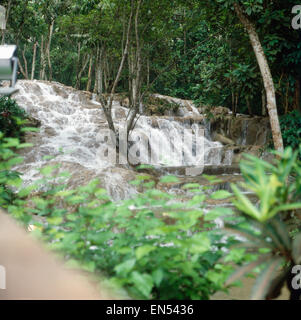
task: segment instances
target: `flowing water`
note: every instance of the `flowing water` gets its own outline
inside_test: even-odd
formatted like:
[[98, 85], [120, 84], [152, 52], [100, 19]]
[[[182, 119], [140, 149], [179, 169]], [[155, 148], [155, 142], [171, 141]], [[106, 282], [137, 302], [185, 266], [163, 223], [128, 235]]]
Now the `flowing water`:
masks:
[[[79, 183], [84, 180], [96, 176], [100, 177], [109, 193], [113, 198], [118, 200], [136, 192], [135, 188], [128, 184], [130, 178], [134, 177], [130, 166], [126, 165], [120, 167], [111, 159], [99, 156], [111, 152], [114, 148], [106, 142], [102, 134], [107, 128], [105, 117], [100, 104], [93, 97], [90, 93], [76, 90], [57, 83], [52, 83], [40, 81], [19, 81], [17, 85], [19, 92], [13, 96], [20, 106], [24, 108], [29, 115], [41, 122], [39, 133], [32, 134], [31, 139], [35, 145], [24, 153], [25, 160], [23, 164], [17, 168], [23, 175], [24, 182], [28, 183], [38, 178], [37, 169], [46, 165], [45, 156], [54, 156], [53, 162], [62, 164], [63, 168], [76, 175], [82, 175], [81, 179], [75, 180]], [[130, 141], [127, 150], [131, 150], [137, 163], [154, 164], [164, 167], [170, 167], [198, 165], [230, 165], [232, 160], [232, 155], [230, 151], [225, 152], [221, 144], [210, 140], [210, 128], [207, 122], [190, 124], [183, 121], [178, 121], [173, 117], [161, 117], [138, 115], [136, 121], [135, 129], [131, 132]], [[113, 101], [113, 117], [116, 127], [121, 133], [129, 110], [121, 106], [118, 101]], [[187, 116], [200, 116], [197, 110], [188, 111], [183, 108], [184, 112], [183, 119]], [[187, 143], [182, 137], [186, 137], [191, 143]], [[146, 137], [145, 141], [141, 139], [141, 135]]]

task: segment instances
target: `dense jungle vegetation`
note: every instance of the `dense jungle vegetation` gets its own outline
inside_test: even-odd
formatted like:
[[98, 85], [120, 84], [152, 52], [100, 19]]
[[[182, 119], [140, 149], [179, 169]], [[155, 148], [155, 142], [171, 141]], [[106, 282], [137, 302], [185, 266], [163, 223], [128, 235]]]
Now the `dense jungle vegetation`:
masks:
[[[233, 0], [209, 1], [147, 1], [132, 1], [132, 24], [128, 24], [131, 12], [131, 1], [69, 0], [65, 1], [55, 0], [6, 0], [1, 2], [7, 9], [7, 31], [2, 34], [2, 42], [16, 43], [19, 48], [21, 78], [29, 79], [54, 80], [80, 89], [93, 91], [97, 93], [110, 92], [116, 76], [126, 45], [127, 32], [129, 28], [128, 53], [116, 90], [122, 92], [130, 92], [132, 85], [143, 91], [148, 90], [181, 98], [193, 99], [207, 106], [214, 105], [223, 105], [236, 112], [251, 114], [266, 114], [264, 88], [262, 80], [247, 33], [242, 26], [232, 6]], [[285, 1], [254, 0], [241, 2], [245, 13], [254, 24], [268, 60], [275, 84], [279, 113], [284, 114], [300, 108], [300, 51], [299, 32], [291, 29], [292, 8], [296, 1]]]

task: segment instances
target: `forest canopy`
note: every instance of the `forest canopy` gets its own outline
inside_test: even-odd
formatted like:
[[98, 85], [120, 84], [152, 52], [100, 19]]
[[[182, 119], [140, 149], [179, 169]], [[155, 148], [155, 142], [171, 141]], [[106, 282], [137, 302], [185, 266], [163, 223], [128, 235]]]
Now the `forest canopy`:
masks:
[[[6, 0], [2, 3], [7, 9], [7, 30], [2, 35], [2, 43], [17, 43], [19, 50], [21, 78], [29, 79], [53, 80], [85, 90], [97, 93], [110, 92], [114, 84], [126, 46], [130, 15], [132, 9], [132, 21], [129, 29], [128, 54], [116, 87], [117, 92], [150, 91], [193, 100], [207, 106], [222, 105], [236, 112], [262, 115], [266, 114], [266, 100], [263, 82], [248, 36], [233, 8], [233, 0], [200, 1], [164, 0], [125, 1], [112, 0]], [[281, 115], [300, 108], [300, 65], [301, 60], [299, 32], [291, 29], [293, 1], [248, 0], [250, 1], [238, 1], [249, 19], [255, 26], [269, 64], [275, 85], [278, 111]]]

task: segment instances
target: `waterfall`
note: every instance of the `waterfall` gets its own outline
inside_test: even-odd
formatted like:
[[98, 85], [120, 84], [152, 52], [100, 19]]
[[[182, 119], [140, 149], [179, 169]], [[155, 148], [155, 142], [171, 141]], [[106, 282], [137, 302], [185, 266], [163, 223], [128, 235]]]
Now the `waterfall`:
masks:
[[[59, 163], [74, 174], [83, 174], [82, 179], [98, 176], [102, 178], [109, 193], [115, 198], [123, 198], [136, 191], [129, 183], [129, 169], [116, 167], [116, 163], [99, 159], [99, 151], [107, 147], [109, 153], [112, 148], [99, 138], [99, 133], [108, 128], [101, 106], [90, 93], [76, 90], [58, 83], [41, 81], [18, 81], [17, 87], [20, 91], [13, 96], [19, 105], [31, 116], [39, 120], [41, 124], [39, 133], [31, 134], [30, 140], [36, 145], [32, 148], [26, 150], [23, 155], [25, 159], [24, 164], [18, 166], [18, 170], [24, 174], [23, 178], [27, 183], [39, 178], [36, 169], [45, 166], [47, 162], [43, 156], [54, 156], [52, 162]], [[136, 154], [140, 163], [153, 164], [153, 160], [157, 161], [156, 165], [165, 166], [185, 166], [195, 165], [200, 159], [196, 157], [196, 150], [201, 150], [199, 157], [203, 159], [205, 165], [221, 165], [226, 157], [229, 162], [229, 156], [223, 155], [223, 148], [221, 144], [210, 140], [208, 128], [197, 124], [190, 126], [171, 117], [161, 117], [138, 115], [135, 127], [131, 134], [128, 149], [135, 153], [135, 137], [142, 132], [148, 139], [146, 148], [141, 148]], [[112, 114], [116, 127], [121, 130], [129, 110], [121, 106], [118, 101], [114, 101]], [[191, 145], [183, 145], [183, 137], [186, 133], [188, 141], [192, 141]], [[190, 116], [198, 112], [195, 108], [188, 112]], [[201, 134], [205, 130], [207, 134]], [[192, 146], [192, 152], [188, 149]]]

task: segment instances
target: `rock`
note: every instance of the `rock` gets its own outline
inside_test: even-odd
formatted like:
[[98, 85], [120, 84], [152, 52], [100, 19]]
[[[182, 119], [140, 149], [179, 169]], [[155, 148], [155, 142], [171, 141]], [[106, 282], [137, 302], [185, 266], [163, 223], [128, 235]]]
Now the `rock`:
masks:
[[185, 113], [184, 109], [182, 108], [178, 108], [178, 109], [175, 114], [176, 116], [180, 117], [184, 117]]
[[212, 139], [215, 141], [217, 141], [225, 145], [234, 145], [235, 143], [234, 141], [222, 135], [215, 132], [214, 132], [212, 136]]
[[218, 116], [211, 121], [211, 132], [215, 132], [224, 136], [230, 139], [237, 145], [266, 145], [270, 132], [270, 128], [269, 119], [261, 117], [251, 117], [245, 116], [235, 117], [228, 115], [222, 117]]
[[218, 107], [214, 107], [210, 109], [210, 112], [214, 114], [214, 115], [218, 115], [225, 114], [223, 115], [229, 114], [231, 113], [230, 109], [225, 107], [219, 106]]
[[40, 127], [41, 123], [41, 121], [33, 117], [29, 116], [27, 118], [26, 126], [28, 127], [32, 127], [36, 128]]
[[129, 108], [130, 104], [129, 98], [127, 97], [123, 98], [120, 102], [120, 105], [124, 107]]
[[127, 113], [125, 109], [118, 107], [119, 108], [114, 108], [113, 111], [113, 118], [116, 119], [126, 119], [127, 115]]

